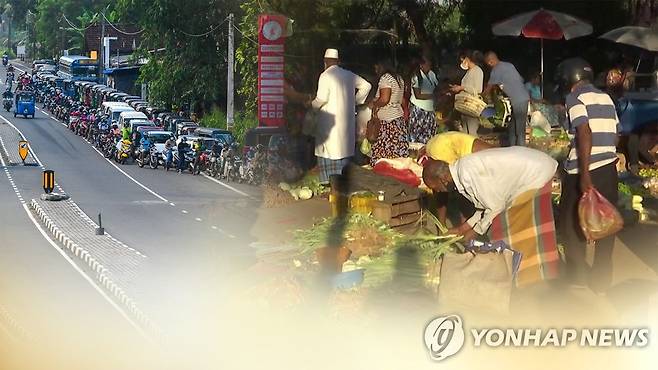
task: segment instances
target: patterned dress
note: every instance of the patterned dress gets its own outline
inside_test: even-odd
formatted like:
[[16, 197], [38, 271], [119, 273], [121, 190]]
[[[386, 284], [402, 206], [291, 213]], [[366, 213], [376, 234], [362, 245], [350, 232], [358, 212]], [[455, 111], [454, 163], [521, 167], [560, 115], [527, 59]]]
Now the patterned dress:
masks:
[[409, 123], [410, 137], [412, 142], [425, 144], [432, 137], [436, 134], [437, 126], [436, 118], [434, 112], [426, 111], [412, 104], [411, 105], [411, 113]]
[[397, 79], [390, 74], [383, 74], [379, 81], [376, 97], [378, 99], [380, 90], [386, 88], [391, 88], [391, 96], [389, 102], [386, 106], [379, 108], [377, 115], [381, 122], [381, 126], [378, 138], [372, 145], [371, 164], [374, 165], [376, 161], [382, 158], [392, 158], [407, 157], [409, 153], [408, 132], [407, 125], [404, 119], [401, 103], [403, 98], [404, 87], [404, 83], [401, 78]]

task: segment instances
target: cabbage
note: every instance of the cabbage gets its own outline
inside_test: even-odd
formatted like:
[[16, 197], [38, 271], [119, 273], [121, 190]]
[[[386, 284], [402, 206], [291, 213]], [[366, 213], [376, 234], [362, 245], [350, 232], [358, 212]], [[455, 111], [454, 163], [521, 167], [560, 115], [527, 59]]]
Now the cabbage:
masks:
[[299, 190], [299, 198], [302, 200], [307, 200], [312, 198], [313, 196], [313, 191], [307, 187], [304, 187]]
[[279, 184], [279, 188], [284, 191], [289, 191], [291, 190], [291, 186], [288, 183], [282, 182], [280, 183]]

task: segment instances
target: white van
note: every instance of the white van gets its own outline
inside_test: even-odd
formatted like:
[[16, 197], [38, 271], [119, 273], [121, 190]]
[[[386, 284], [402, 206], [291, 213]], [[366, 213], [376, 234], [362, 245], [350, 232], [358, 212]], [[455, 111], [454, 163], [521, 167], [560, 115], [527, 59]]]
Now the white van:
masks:
[[121, 113], [126, 112], [135, 112], [133, 111], [135, 110], [128, 106], [113, 106], [109, 107], [107, 115], [108, 115], [108, 120], [110, 120], [110, 125], [115, 124], [117, 124], [120, 118]]
[[120, 128], [126, 127], [130, 127], [130, 121], [135, 120], [148, 120], [148, 118], [144, 113], [135, 111], [131, 109], [130, 111], [125, 111], [120, 113], [119, 118], [118, 124]]
[[110, 108], [113, 107], [118, 107], [122, 106], [124, 107], [128, 107], [130, 106], [126, 103], [122, 102], [103, 102], [102, 105], [102, 113], [104, 114], [108, 114]]

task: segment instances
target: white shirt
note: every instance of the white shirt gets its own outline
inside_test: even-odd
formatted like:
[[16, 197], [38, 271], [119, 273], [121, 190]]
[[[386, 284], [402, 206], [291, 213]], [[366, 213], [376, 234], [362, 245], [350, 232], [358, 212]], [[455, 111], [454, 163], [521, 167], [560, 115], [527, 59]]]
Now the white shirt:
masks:
[[540, 189], [554, 176], [558, 165], [551, 157], [537, 150], [515, 146], [513, 147], [488, 149], [465, 156], [449, 167], [453, 179], [458, 191], [473, 203], [477, 211], [467, 222], [477, 233], [482, 235], [486, 233], [496, 216], [511, 207], [516, 197], [529, 190]]
[[319, 111], [317, 115], [315, 133], [316, 143], [315, 154], [319, 157], [335, 160], [354, 156], [356, 131], [355, 122], [355, 106], [364, 103], [371, 89], [371, 84], [361, 77], [338, 66], [331, 66], [320, 75], [316, 97], [311, 106]]
[[478, 95], [482, 93], [483, 89], [484, 74], [482, 70], [479, 66], [475, 65], [474, 67], [468, 70], [462, 79], [461, 84], [465, 89], [465, 91], [469, 93], [474, 95]]
[[[435, 89], [438, 84], [437, 78], [434, 72], [430, 70], [426, 75], [421, 69], [420, 73], [421, 77], [421, 81], [419, 81], [418, 77], [415, 73], [411, 80], [411, 84], [412, 88], [420, 89], [421, 94], [433, 94]], [[410, 102], [419, 108], [425, 111], [432, 112], [434, 111], [434, 99], [416, 99], [414, 91], [412, 91]]]

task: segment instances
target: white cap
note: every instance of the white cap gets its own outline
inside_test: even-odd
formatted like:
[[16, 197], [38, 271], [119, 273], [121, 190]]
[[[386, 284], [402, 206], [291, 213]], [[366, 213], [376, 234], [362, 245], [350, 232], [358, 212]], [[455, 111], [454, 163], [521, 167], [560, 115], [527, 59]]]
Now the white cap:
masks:
[[326, 49], [324, 56], [325, 59], [339, 59], [338, 49]]

